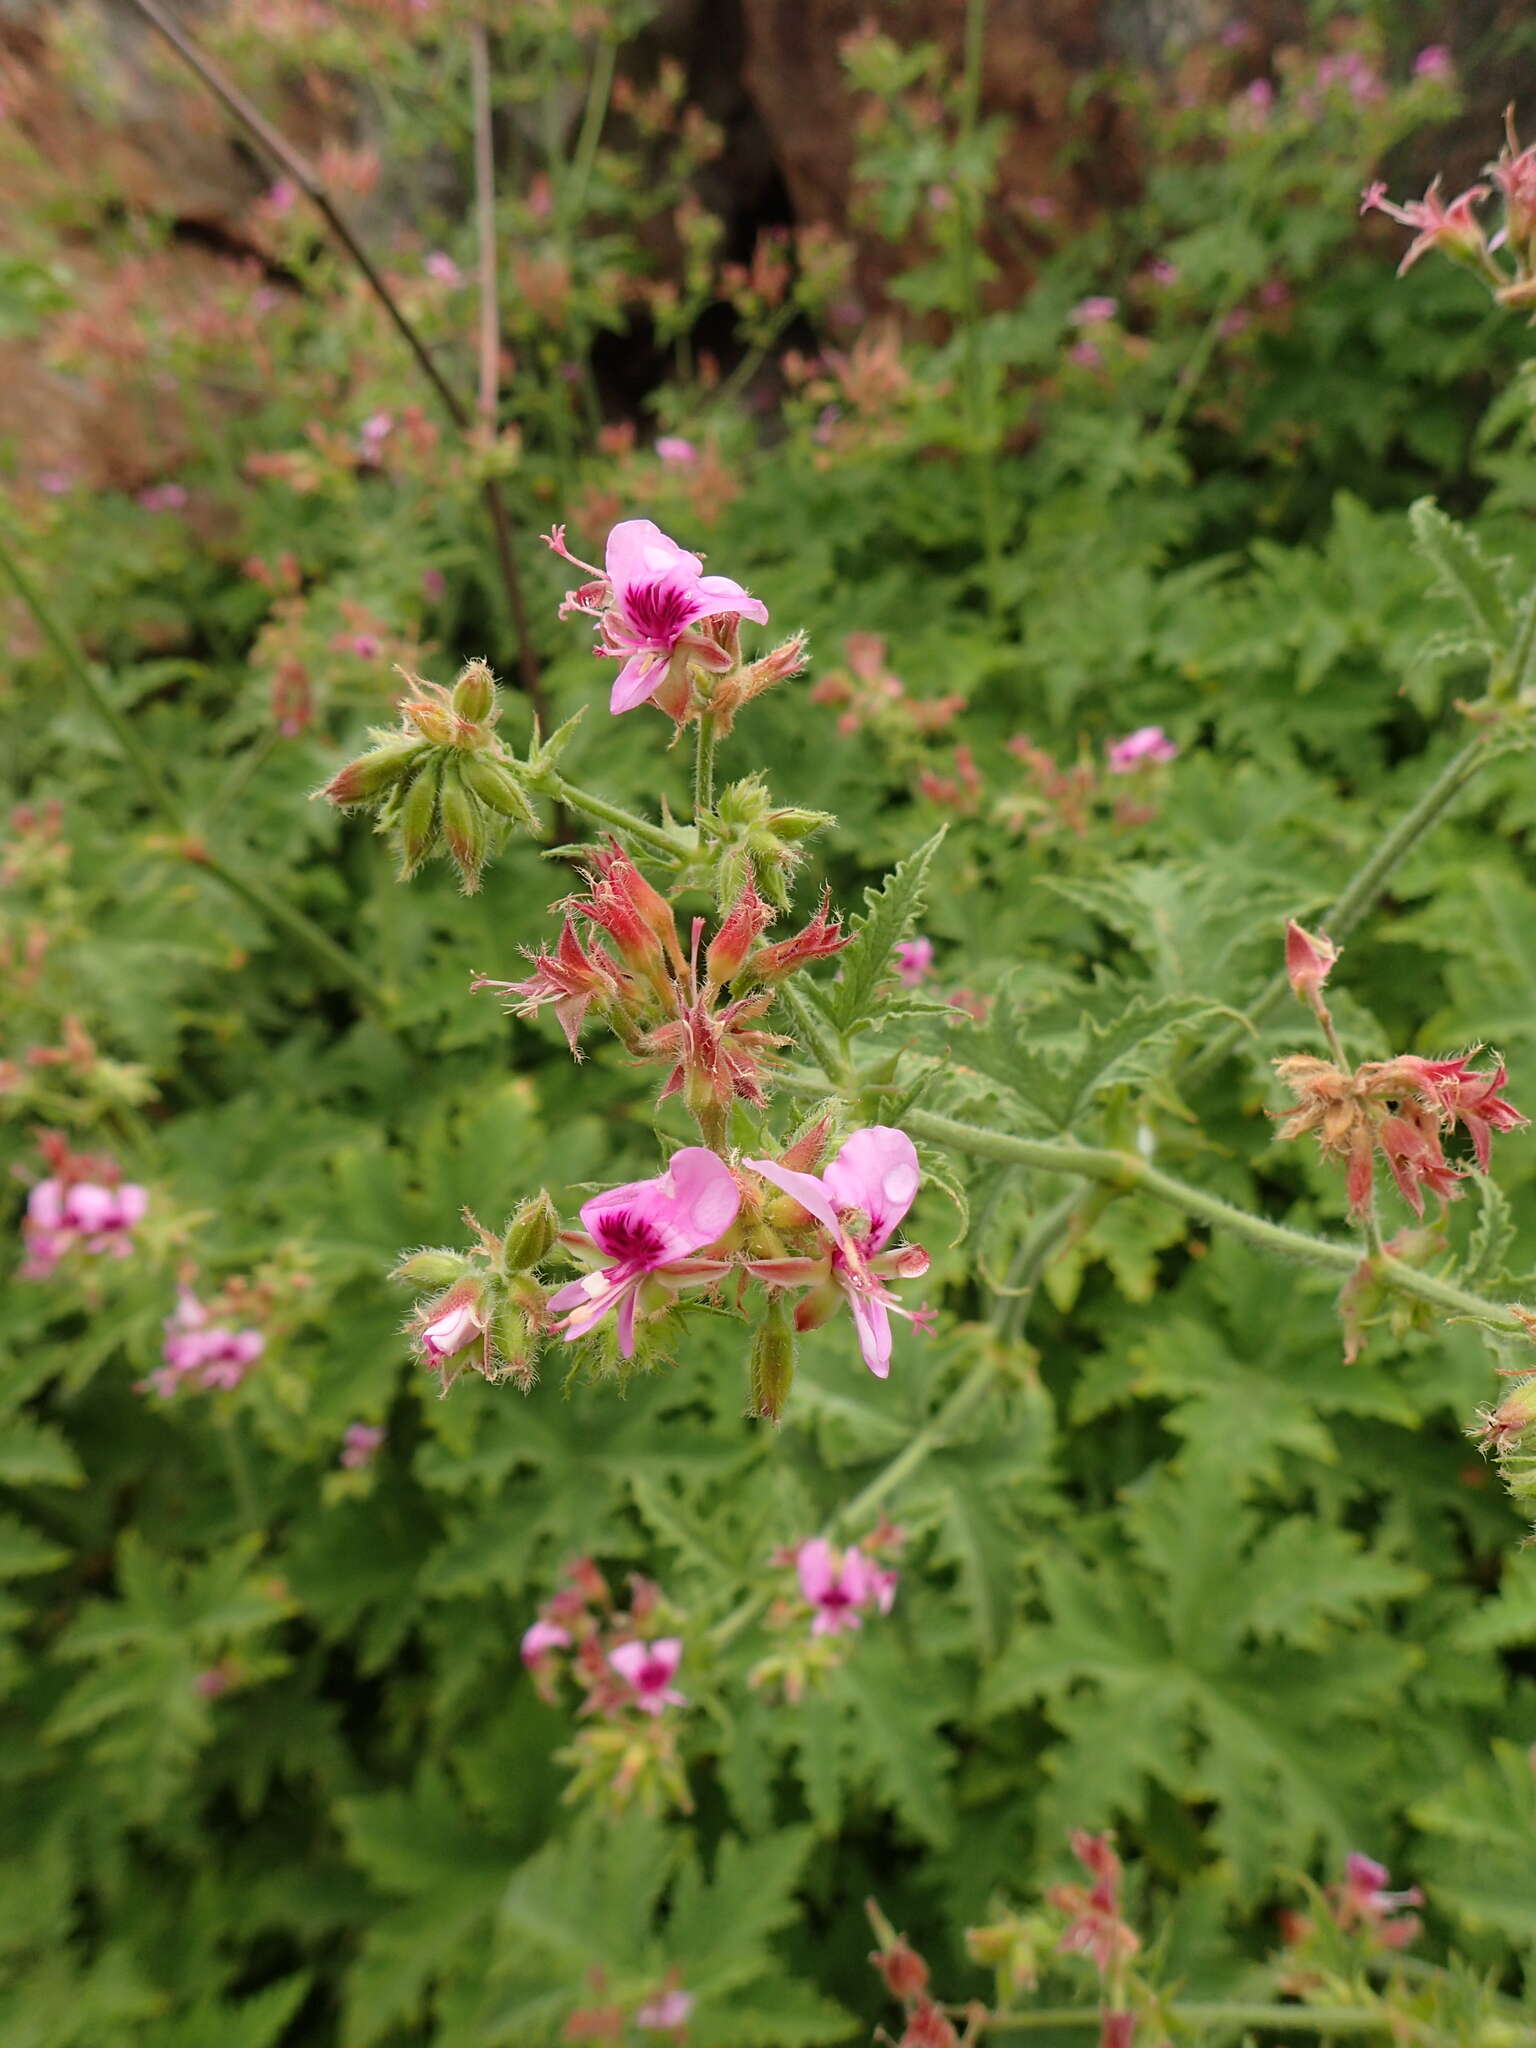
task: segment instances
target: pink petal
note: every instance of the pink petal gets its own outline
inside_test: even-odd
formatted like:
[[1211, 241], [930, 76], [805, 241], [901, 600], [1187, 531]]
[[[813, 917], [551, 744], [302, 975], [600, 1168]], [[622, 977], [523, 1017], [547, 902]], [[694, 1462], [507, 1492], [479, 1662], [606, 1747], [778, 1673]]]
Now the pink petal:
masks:
[[703, 617], [735, 612], [759, 623], [766, 623], [769, 615], [765, 604], [753, 597], [738, 583], [727, 577], [716, 575], [705, 575], [698, 578], [697, 586], [698, 616]]
[[864, 1361], [871, 1373], [882, 1379], [888, 1378], [892, 1351], [892, 1335], [888, 1312], [883, 1302], [847, 1287], [845, 1291], [853, 1315]]
[[909, 1136], [894, 1127], [875, 1126], [852, 1134], [823, 1174], [824, 1185], [838, 1209], [861, 1209], [871, 1220], [870, 1249], [879, 1250], [906, 1216], [918, 1191], [921, 1176], [917, 1153]]
[[816, 1176], [783, 1167], [772, 1161], [759, 1159], [746, 1159], [743, 1163], [789, 1195], [836, 1234], [839, 1229], [838, 1218], [821, 1179]]
[[621, 715], [649, 700], [660, 686], [667, 672], [668, 662], [666, 656], [653, 650], [643, 650], [631, 656], [618, 673], [610, 693], [610, 715]]
[[796, 1567], [802, 1594], [811, 1605], [818, 1605], [835, 1582], [836, 1571], [832, 1547], [826, 1539], [818, 1537], [802, 1542], [796, 1554]]
[[651, 521], [640, 519], [618, 522], [609, 533], [605, 555], [605, 570], [614, 590], [620, 597], [627, 586], [674, 575], [690, 584], [699, 580], [703, 566], [699, 557], [680, 548]]

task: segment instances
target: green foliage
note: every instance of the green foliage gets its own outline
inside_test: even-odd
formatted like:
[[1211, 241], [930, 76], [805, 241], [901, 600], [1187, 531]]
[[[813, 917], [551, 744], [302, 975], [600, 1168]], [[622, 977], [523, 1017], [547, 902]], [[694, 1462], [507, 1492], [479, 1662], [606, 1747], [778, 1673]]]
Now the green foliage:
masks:
[[[1392, 284], [1387, 241], [1359, 237], [1356, 195], [1383, 150], [1452, 106], [1428, 79], [1357, 100], [1320, 66], [1346, 46], [1388, 64], [1359, 22], [1285, 61], [1272, 122], [1245, 113], [1259, 47], [1194, 52], [1189, 92], [1152, 73], [1085, 81], [1146, 164], [1138, 195], [1065, 233], [1006, 194], [1008, 123], [975, 113], [947, 52], [856, 38], [859, 226], [901, 245], [864, 254], [913, 330], [849, 329], [840, 254], [804, 226], [737, 265], [700, 200], [720, 141], [622, 8], [492, 8], [508, 378], [493, 436], [456, 438], [378, 308], [299, 204], [253, 189], [233, 254], [114, 182], [114, 153], [80, 151], [62, 179], [24, 120], [0, 126], [17, 247], [0, 262], [0, 332], [102, 395], [100, 468], [17, 483], [0, 529], [170, 789], [166, 816], [32, 614], [5, 589], [4, 771], [18, 807], [0, 847], [0, 1108], [15, 1230], [47, 1127], [150, 1191], [130, 1256], [81, 1250], [0, 1290], [0, 1777], [19, 1850], [0, 1884], [0, 2036], [25, 2048], [539, 2048], [593, 2022], [635, 2048], [646, 2002], [685, 1991], [689, 2044], [780, 2048], [864, 2038], [875, 2004], [861, 1901], [872, 1892], [965, 1997], [992, 1987], [963, 1944], [990, 1901], [1060, 1882], [1069, 1828], [1114, 1827], [1161, 1983], [1244, 2000], [1283, 1899], [1361, 1850], [1425, 1889], [1428, 2038], [1476, 2040], [1480, 1976], [1530, 1997], [1536, 1588], [1512, 1507], [1466, 1433], [1504, 1386], [1466, 1322], [1383, 1309], [1346, 1365], [1334, 1274], [1279, 1262], [1132, 1186], [1078, 1184], [926, 1141], [917, 1210], [938, 1336], [899, 1331], [889, 1380], [864, 1372], [846, 1312], [802, 1335], [782, 1428], [742, 1416], [747, 1330], [730, 1300], [692, 1303], [622, 1389], [552, 1340], [533, 1390], [425, 1371], [386, 1275], [404, 1247], [472, 1247], [543, 1187], [562, 1216], [696, 1136], [631, 1044], [565, 1041], [468, 988], [553, 940], [578, 840], [649, 822], [636, 852], [689, 924], [715, 880], [687, 822], [689, 746], [654, 707], [610, 720], [582, 635], [553, 617], [573, 574], [532, 539], [555, 519], [594, 560], [615, 515], [650, 516], [810, 637], [814, 668], [739, 707], [714, 824], [797, 931], [826, 883], [853, 936], [767, 1013], [792, 1072], [731, 1126], [743, 1153], [782, 1147], [805, 1115], [897, 1123], [916, 1104], [1024, 1140], [1118, 1148], [1275, 1224], [1351, 1241], [1337, 1168], [1276, 1135], [1273, 1058], [1328, 1050], [1300, 1005], [1259, 1006], [1290, 916], [1316, 918], [1493, 710], [1516, 732], [1389, 875], [1328, 988], [1350, 1059], [1497, 1045], [1529, 1110], [1536, 1039], [1528, 713], [1536, 651], [1529, 331], [1448, 264]], [[471, 391], [474, 245], [462, 10], [336, 4], [213, 9], [197, 30], [274, 119], [306, 76], [386, 168], [358, 218], [442, 374]], [[484, 648], [502, 673], [503, 738], [551, 836], [513, 832], [469, 901], [438, 863], [401, 888], [376, 837], [307, 797], [392, 723], [396, 665], [447, 674]], [[656, 1597], [687, 1705], [650, 1721], [546, 1702], [518, 1646], [576, 1556], [599, 1563], [614, 1608]], [[1536, 1174], [1519, 1134], [1405, 1257], [1430, 1280], [1530, 1302]], [[813, 1639], [786, 1545], [896, 1541], [895, 1606]], [[436, 764], [398, 821], [407, 868], [457, 832], [471, 873], [527, 804], [470, 770], [467, 814]], [[267, 1341], [238, 1386], [152, 1390], [180, 1286]], [[481, 489], [503, 487], [553, 737], [539, 744]], [[60, 20], [59, 87], [116, 120], [119, 76], [81, 19]], [[1178, 758], [1119, 774], [1108, 744], [1156, 723]], [[658, 460], [654, 429], [692, 439], [699, 466]], [[368, 167], [331, 152], [349, 218]], [[1411, 1220], [1384, 1186], [1383, 1234]]]

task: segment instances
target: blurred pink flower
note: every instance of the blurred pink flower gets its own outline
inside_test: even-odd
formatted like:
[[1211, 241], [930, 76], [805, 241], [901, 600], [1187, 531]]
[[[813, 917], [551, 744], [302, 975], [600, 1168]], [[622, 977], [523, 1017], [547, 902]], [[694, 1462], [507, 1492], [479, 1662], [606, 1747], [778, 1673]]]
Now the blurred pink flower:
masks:
[[896, 1571], [878, 1567], [861, 1549], [850, 1547], [840, 1555], [825, 1538], [815, 1537], [800, 1544], [794, 1556], [802, 1595], [814, 1611], [812, 1635], [834, 1634], [862, 1627], [862, 1610], [873, 1607], [883, 1614], [891, 1612], [899, 1577]]
[[1179, 751], [1160, 726], [1145, 726], [1109, 743], [1106, 751], [1109, 771], [1116, 774], [1129, 773], [1145, 765], [1171, 763]]
[[1103, 355], [1096, 345], [1085, 339], [1080, 339], [1069, 346], [1066, 351], [1066, 359], [1076, 367], [1092, 370], [1097, 370], [1103, 366]]
[[934, 954], [933, 942], [925, 936], [919, 935], [910, 940], [898, 943], [896, 947], [896, 969], [898, 977], [904, 986], [913, 987], [921, 985], [932, 973]]
[[235, 1330], [226, 1325], [209, 1323], [209, 1309], [185, 1288], [179, 1294], [176, 1309], [167, 1321], [162, 1351], [163, 1364], [141, 1385], [167, 1400], [185, 1384], [203, 1391], [230, 1391], [237, 1387], [266, 1348], [263, 1334], [253, 1329]]
[[698, 450], [694, 443], [680, 436], [665, 435], [657, 438], [654, 451], [665, 466], [679, 468], [691, 468], [698, 462]]
[[136, 502], [145, 510], [153, 512], [170, 512], [182, 510], [188, 502], [188, 491], [179, 483], [170, 481], [146, 488], [138, 493]]
[[62, 1257], [77, 1247], [90, 1254], [125, 1258], [132, 1250], [132, 1233], [148, 1209], [148, 1191], [132, 1182], [110, 1187], [87, 1181], [65, 1184], [52, 1177], [36, 1184], [29, 1193], [22, 1228], [26, 1259], [21, 1271], [24, 1278], [47, 1279]]
[[1069, 317], [1078, 326], [1100, 325], [1114, 320], [1118, 313], [1118, 300], [1108, 295], [1090, 295], [1077, 303], [1072, 309]]
[[346, 1469], [363, 1469], [369, 1466], [385, 1440], [386, 1432], [382, 1426], [363, 1423], [354, 1423], [347, 1426], [343, 1436], [343, 1447], [339, 1463]]
[[457, 287], [463, 283], [463, 273], [453, 258], [443, 250], [434, 250], [426, 256], [423, 267], [426, 273], [436, 281], [450, 287]]
[[648, 2031], [667, 2031], [685, 2026], [692, 2012], [695, 2001], [692, 1995], [677, 1987], [659, 1993], [636, 2010], [635, 2023], [640, 2029]]
[[568, 1631], [556, 1623], [542, 1617], [529, 1626], [522, 1636], [520, 1647], [521, 1660], [527, 1666], [532, 1667], [554, 1650], [568, 1647], [572, 1640]]
[[686, 1705], [686, 1697], [672, 1688], [671, 1683], [681, 1662], [682, 1644], [678, 1638], [661, 1638], [650, 1642], [634, 1641], [621, 1644], [609, 1653], [608, 1664], [632, 1687], [636, 1702], [646, 1713], [659, 1714], [669, 1705]]
[[1412, 68], [1414, 77], [1447, 82], [1454, 74], [1454, 62], [1449, 47], [1441, 42], [1424, 46], [1416, 55]]

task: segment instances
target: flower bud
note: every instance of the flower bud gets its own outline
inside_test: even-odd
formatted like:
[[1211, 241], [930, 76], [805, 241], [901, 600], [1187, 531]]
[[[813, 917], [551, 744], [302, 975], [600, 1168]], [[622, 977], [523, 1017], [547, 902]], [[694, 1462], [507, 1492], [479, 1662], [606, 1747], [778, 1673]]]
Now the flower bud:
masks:
[[440, 703], [422, 699], [413, 699], [401, 704], [401, 714], [407, 724], [424, 739], [436, 746], [450, 746], [455, 744], [458, 726], [453, 714]]
[[760, 1419], [776, 1422], [780, 1419], [793, 1381], [795, 1362], [795, 1340], [786, 1304], [776, 1296], [770, 1299], [765, 1315], [754, 1336], [749, 1366], [750, 1413]]
[[465, 784], [481, 802], [498, 815], [513, 820], [532, 836], [538, 836], [542, 830], [539, 818], [526, 792], [508, 765], [482, 752], [467, 752], [460, 757], [459, 766]]
[[443, 1248], [426, 1248], [407, 1256], [394, 1268], [389, 1277], [410, 1286], [427, 1290], [434, 1290], [447, 1287], [471, 1270], [471, 1260]]
[[1296, 997], [1315, 1010], [1321, 1009], [1321, 992], [1341, 951], [1322, 934], [1311, 934], [1291, 919], [1286, 926], [1286, 973]]
[[450, 758], [444, 766], [440, 797], [440, 815], [442, 838], [460, 874], [464, 892], [471, 895], [478, 890], [480, 876], [489, 848], [486, 818], [483, 808], [464, 785], [458, 760]]
[[460, 718], [476, 724], [485, 723], [496, 706], [496, 688], [491, 670], [483, 660], [472, 660], [463, 667], [453, 687], [452, 708]]
[[407, 879], [416, 872], [436, 844], [438, 801], [442, 778], [441, 761], [433, 760], [426, 765], [407, 790], [400, 808], [400, 831], [402, 858], [401, 879]]
[[546, 1257], [557, 1239], [560, 1227], [558, 1214], [547, 1191], [541, 1189], [538, 1194], [520, 1206], [506, 1224], [504, 1232], [503, 1268], [508, 1274], [530, 1271]]
[[716, 986], [733, 981], [760, 936], [773, 917], [773, 910], [758, 894], [749, 874], [737, 898], [705, 954], [708, 984]]
[[491, 1325], [493, 1342], [501, 1363], [497, 1377], [510, 1379], [525, 1393], [530, 1390], [536, 1379], [535, 1363], [537, 1346], [531, 1322], [525, 1311], [509, 1298], [498, 1303]]
[[344, 766], [324, 785], [319, 794], [336, 806], [346, 808], [366, 804], [384, 795], [406, 777], [423, 753], [421, 742], [412, 736], [396, 736]]

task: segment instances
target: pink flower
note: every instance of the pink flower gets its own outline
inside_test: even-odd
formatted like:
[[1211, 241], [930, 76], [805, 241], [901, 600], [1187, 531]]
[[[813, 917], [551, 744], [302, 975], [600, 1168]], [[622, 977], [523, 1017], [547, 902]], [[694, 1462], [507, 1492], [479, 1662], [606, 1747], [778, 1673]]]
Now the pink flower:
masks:
[[436, 281], [450, 287], [456, 287], [463, 283], [463, 273], [453, 258], [444, 251], [434, 250], [427, 255], [424, 261], [424, 271]]
[[608, 1664], [631, 1686], [640, 1709], [651, 1714], [660, 1714], [667, 1705], [686, 1705], [685, 1696], [670, 1687], [681, 1660], [682, 1644], [678, 1638], [661, 1638], [651, 1642], [633, 1641], [621, 1644], [608, 1654]]
[[1261, 116], [1266, 115], [1273, 106], [1275, 95], [1274, 85], [1268, 80], [1263, 78], [1257, 78], [1250, 83], [1243, 96], [1248, 106]]
[[1447, 45], [1438, 43], [1425, 46], [1416, 55], [1412, 69], [1413, 77], [1447, 82], [1454, 74], [1454, 65], [1451, 52]]
[[1065, 352], [1067, 361], [1079, 368], [1090, 370], [1097, 370], [1103, 367], [1104, 358], [1100, 349], [1093, 343], [1085, 339], [1079, 339], [1070, 345]]
[[1073, 307], [1069, 316], [1074, 324], [1080, 326], [1100, 325], [1114, 320], [1118, 313], [1118, 301], [1114, 297], [1103, 295], [1091, 295], [1081, 300]]
[[1483, 230], [1475, 215], [1475, 206], [1490, 195], [1490, 187], [1478, 183], [1446, 204], [1440, 196], [1441, 179], [1437, 176], [1421, 201], [1410, 201], [1400, 206], [1386, 199], [1386, 185], [1378, 180], [1365, 189], [1358, 212], [1379, 211], [1416, 233], [1397, 270], [1400, 277], [1430, 249], [1439, 248], [1456, 259], [1477, 261], [1487, 253]]
[[896, 967], [898, 977], [904, 986], [915, 987], [920, 985], [931, 975], [934, 956], [933, 942], [926, 937], [919, 935], [911, 940], [898, 943], [896, 950]]
[[650, 699], [673, 671], [674, 663], [689, 661], [723, 673], [733, 666], [734, 656], [719, 639], [695, 630], [704, 619], [746, 617], [765, 624], [768, 609], [730, 578], [703, 574], [701, 558], [681, 548], [649, 520], [620, 521], [609, 533], [603, 573], [567, 554], [562, 527], [553, 529], [547, 544], [596, 579], [568, 596], [562, 610], [586, 611], [598, 618], [602, 643], [597, 652], [623, 662], [610, 696], [610, 712], [619, 715]]
[[1146, 726], [1108, 744], [1107, 757], [1110, 772], [1117, 774], [1130, 773], [1145, 765], [1170, 763], [1177, 755], [1178, 749], [1160, 726]]
[[670, 467], [689, 468], [698, 462], [698, 451], [694, 443], [680, 436], [666, 435], [657, 438], [654, 451], [663, 464]]
[[449, 1300], [438, 1314], [422, 1328], [419, 1342], [434, 1364], [445, 1362], [473, 1343], [483, 1334], [486, 1324], [484, 1312], [478, 1299], [462, 1298], [456, 1301]]
[[39, 473], [37, 482], [46, 495], [59, 496], [67, 495], [74, 490], [78, 481], [78, 477], [75, 471], [60, 468], [46, 470]]
[[377, 411], [364, 420], [359, 430], [359, 449], [361, 458], [365, 463], [376, 464], [380, 461], [383, 445], [394, 429], [395, 422], [392, 414], [386, 411]]
[[151, 1388], [163, 1399], [171, 1398], [184, 1383], [204, 1391], [229, 1391], [238, 1386], [265, 1349], [265, 1339], [257, 1329], [235, 1330], [226, 1325], [209, 1323], [209, 1309], [185, 1288], [179, 1294], [176, 1309], [166, 1322], [162, 1353], [163, 1364], [139, 1388]]
[[346, 1469], [363, 1469], [370, 1465], [385, 1439], [386, 1431], [382, 1426], [359, 1423], [349, 1424], [344, 1432], [340, 1464]]
[[292, 209], [299, 196], [297, 184], [286, 178], [274, 183], [264, 196], [263, 204], [269, 212], [282, 216]]
[[541, 1617], [525, 1631], [521, 1640], [520, 1653], [523, 1664], [531, 1668], [552, 1652], [569, 1646], [572, 1640], [568, 1631], [557, 1623]]
[[610, 1312], [617, 1310], [619, 1347], [624, 1358], [633, 1356], [635, 1320], [641, 1289], [652, 1279], [669, 1289], [708, 1283], [728, 1269], [727, 1262], [690, 1256], [718, 1239], [735, 1221], [742, 1196], [730, 1171], [715, 1154], [701, 1147], [684, 1147], [674, 1154], [666, 1172], [652, 1179], [627, 1184], [592, 1198], [580, 1210], [590, 1246], [611, 1262], [567, 1284], [550, 1297], [548, 1308], [565, 1316], [563, 1335], [567, 1342], [590, 1333]]
[[153, 512], [172, 512], [182, 510], [188, 502], [188, 493], [183, 485], [173, 481], [149, 487], [137, 493], [137, 502], [142, 509]]
[[436, 603], [441, 601], [446, 591], [446, 580], [441, 570], [430, 566], [422, 572], [421, 581], [422, 592], [429, 602]]
[[658, 1994], [637, 2009], [634, 2017], [636, 2026], [645, 2031], [666, 2031], [684, 2026], [692, 2013], [695, 2001], [692, 1995], [680, 1988], [671, 1988]]
[[1180, 275], [1179, 267], [1168, 259], [1158, 258], [1151, 264], [1149, 273], [1152, 281], [1164, 288], [1170, 287], [1177, 283]]
[[859, 1629], [862, 1624], [861, 1610], [874, 1606], [882, 1614], [891, 1612], [899, 1576], [894, 1570], [882, 1570], [862, 1551], [852, 1546], [840, 1556], [827, 1539], [816, 1537], [802, 1543], [794, 1555], [802, 1594], [815, 1612], [811, 1633], [815, 1636]]
[[148, 1209], [148, 1191], [138, 1184], [124, 1183], [114, 1188], [86, 1180], [67, 1184], [50, 1177], [31, 1188], [22, 1226], [26, 1260], [21, 1273], [26, 1278], [46, 1278], [69, 1251], [78, 1248], [92, 1255], [128, 1256], [132, 1248], [131, 1234]]
[[922, 1177], [915, 1147], [904, 1131], [878, 1125], [852, 1134], [821, 1177], [753, 1158], [743, 1162], [787, 1194], [827, 1230], [830, 1241], [824, 1258], [756, 1261], [749, 1268], [769, 1285], [812, 1284], [812, 1290], [797, 1307], [797, 1328], [812, 1328], [834, 1310], [840, 1292], [853, 1314], [864, 1361], [872, 1374], [888, 1377], [892, 1347], [890, 1310], [923, 1326], [929, 1311], [905, 1311], [886, 1283], [887, 1277], [920, 1277], [929, 1263], [923, 1248], [908, 1244], [888, 1253], [884, 1249], [914, 1201]]
[[1309, 933], [1292, 919], [1286, 926], [1286, 970], [1293, 994], [1316, 1009], [1319, 1005], [1321, 992], [1341, 951], [1325, 935]]
[[1423, 1903], [1423, 1892], [1416, 1886], [1398, 1891], [1385, 1890], [1390, 1875], [1386, 1867], [1358, 1852], [1351, 1852], [1346, 1858], [1344, 1883], [1329, 1889], [1341, 1927], [1360, 1926], [1370, 1929], [1387, 1947], [1400, 1948], [1409, 1945], [1420, 1933], [1421, 1924], [1416, 1914], [1403, 1910]]

